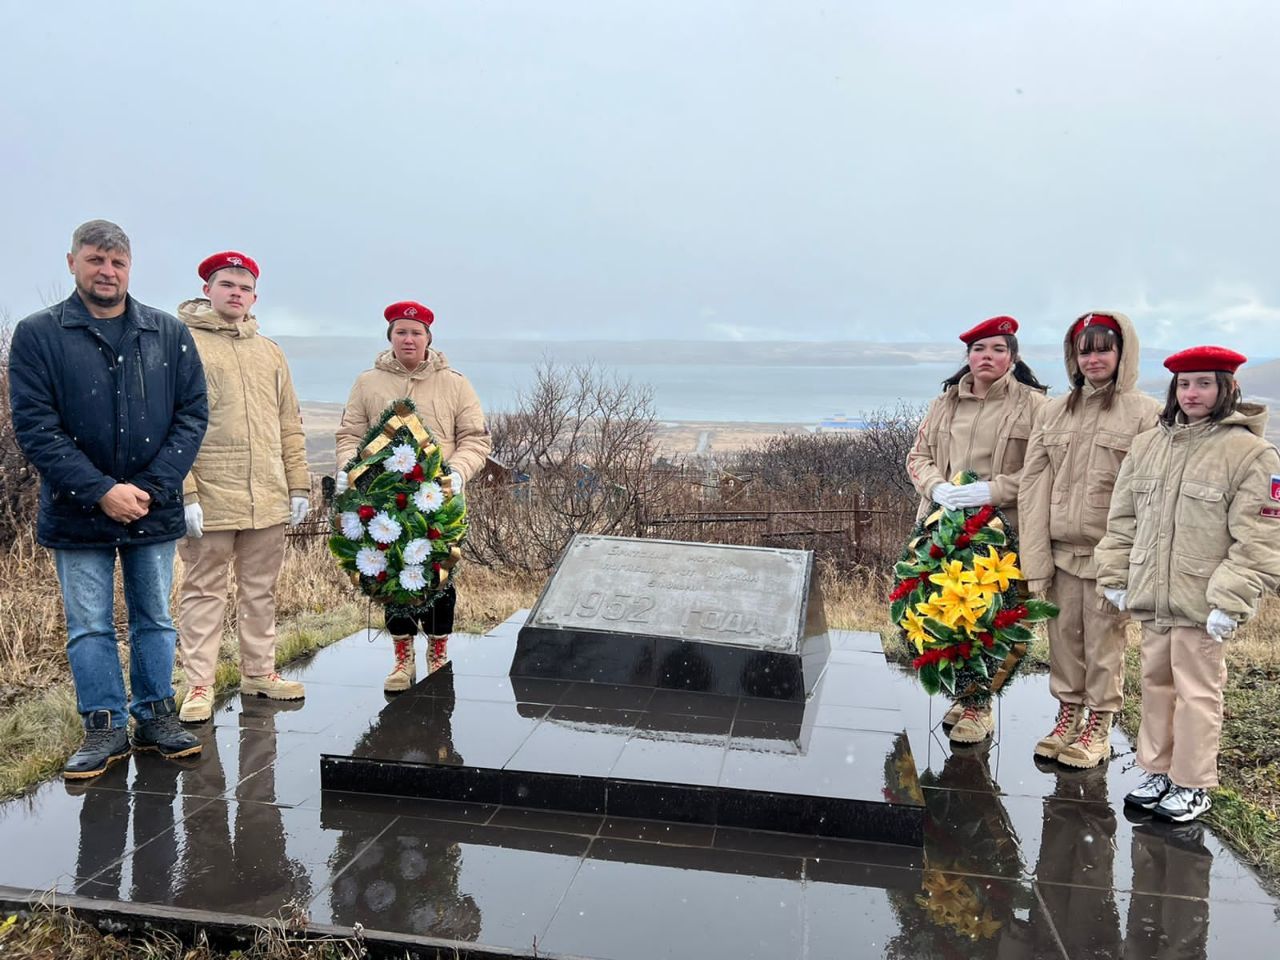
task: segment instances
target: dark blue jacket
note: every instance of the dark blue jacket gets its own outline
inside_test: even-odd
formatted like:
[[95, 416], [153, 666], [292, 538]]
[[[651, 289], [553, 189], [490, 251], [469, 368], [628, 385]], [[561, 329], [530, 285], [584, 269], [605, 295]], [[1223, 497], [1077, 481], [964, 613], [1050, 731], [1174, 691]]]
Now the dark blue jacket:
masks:
[[[49, 548], [87, 548], [151, 543], [177, 539], [185, 534], [182, 486], [207, 428], [208, 412], [204, 371], [188, 328], [173, 316], [127, 298], [123, 339], [118, 351], [90, 329], [91, 317], [77, 293], [66, 300], [27, 317], [16, 326], [11, 342], [9, 366], [12, 419], [20, 449], [42, 477], [37, 539]], [[152, 496], [148, 514], [130, 525], [113, 521], [97, 504], [116, 482], [131, 482]]]

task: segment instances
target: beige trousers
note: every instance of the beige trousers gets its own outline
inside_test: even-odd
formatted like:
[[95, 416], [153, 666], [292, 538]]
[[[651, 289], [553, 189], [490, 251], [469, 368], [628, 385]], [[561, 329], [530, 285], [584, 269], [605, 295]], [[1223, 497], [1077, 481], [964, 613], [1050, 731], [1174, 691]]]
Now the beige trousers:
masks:
[[222, 633], [228, 589], [228, 568], [234, 562], [236, 582], [236, 607], [241, 667], [243, 676], [264, 676], [275, 671], [275, 590], [284, 555], [285, 524], [256, 530], [208, 531], [199, 539], [183, 538], [177, 548], [185, 567], [179, 602], [179, 644], [189, 685], [213, 686]]
[[1223, 707], [1223, 691], [1227, 675], [1223, 646], [1198, 627], [1157, 628], [1144, 622], [1141, 647], [1142, 705], [1137, 758], [1140, 767], [1151, 773], [1166, 773], [1177, 786], [1209, 789], [1218, 785], [1217, 764]]
[[1084, 705], [1100, 712], [1119, 712], [1123, 703], [1123, 677], [1126, 616], [1096, 594], [1096, 581], [1077, 577], [1057, 568], [1052, 583], [1052, 599], [1060, 608], [1059, 616], [1048, 621], [1050, 656], [1050, 692], [1060, 702]]

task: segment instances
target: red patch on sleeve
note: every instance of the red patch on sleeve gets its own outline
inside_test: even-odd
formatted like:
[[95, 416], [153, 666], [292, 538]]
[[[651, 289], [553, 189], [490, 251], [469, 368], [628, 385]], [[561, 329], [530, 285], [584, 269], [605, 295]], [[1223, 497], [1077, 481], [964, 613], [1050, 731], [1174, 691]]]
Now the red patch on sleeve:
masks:
[[1261, 516], [1274, 519], [1280, 519], [1280, 507], [1275, 507], [1263, 506], [1260, 511]]
[[1275, 501], [1280, 502], [1280, 475], [1271, 475], [1270, 492], [1270, 498]]

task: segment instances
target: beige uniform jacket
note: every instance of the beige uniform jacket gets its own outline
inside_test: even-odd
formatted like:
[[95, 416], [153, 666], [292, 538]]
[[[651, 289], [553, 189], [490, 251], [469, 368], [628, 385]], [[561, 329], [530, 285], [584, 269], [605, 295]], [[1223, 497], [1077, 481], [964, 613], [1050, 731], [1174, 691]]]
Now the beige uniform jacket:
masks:
[[906, 462], [909, 477], [922, 499], [916, 518], [921, 519], [931, 512], [930, 492], [941, 482], [950, 482], [956, 473], [969, 469], [991, 483], [992, 504], [1005, 510], [1011, 522], [1016, 523], [1017, 496], [1023, 462], [1035, 417], [1047, 399], [1042, 393], [1016, 380], [1012, 370], [991, 386], [985, 399], [973, 395], [971, 373], [931, 403]]
[[1242, 404], [1238, 410], [1218, 423], [1161, 425], [1136, 437], [1118, 476], [1109, 513], [1107, 531], [1095, 550], [1099, 588], [1127, 589], [1126, 605], [1138, 620], [1154, 620], [1156, 626], [1204, 626], [1211, 608], [1218, 608], [1242, 624], [1254, 615], [1261, 594], [1280, 585], [1280, 453], [1264, 437], [1267, 409], [1257, 404]]
[[222, 321], [205, 298], [182, 302], [177, 313], [191, 330], [208, 383], [209, 425], [198, 454], [184, 484], [184, 501], [202, 505], [205, 531], [260, 529], [287, 522], [290, 515], [290, 496], [309, 496], [310, 480], [298, 402], [283, 351], [273, 341], [259, 334], [256, 319], [251, 316], [240, 322]]
[[[1112, 491], [1121, 465], [1135, 436], [1158, 425], [1161, 403], [1136, 389], [1139, 376], [1139, 341], [1131, 322], [1123, 314], [1107, 313], [1119, 322], [1124, 345], [1113, 388], [1096, 391], [1086, 382], [1074, 412], [1067, 409], [1067, 396], [1050, 400], [1039, 415], [1026, 456], [1018, 498], [1021, 567], [1032, 589], [1046, 589], [1056, 567], [1078, 578], [1095, 580], [1094, 548], [1105, 532]], [[1070, 384], [1080, 371], [1071, 356], [1074, 322], [1064, 341], [1064, 359]], [[1114, 388], [1111, 409], [1104, 409], [1104, 401]]]
[[449, 366], [445, 354], [430, 348], [427, 359], [410, 373], [388, 349], [377, 357], [373, 368], [360, 374], [353, 385], [336, 434], [337, 469], [342, 469], [356, 452], [367, 431], [375, 424], [392, 401], [409, 397], [414, 403], [419, 417], [435, 438], [446, 462], [467, 481], [482, 469], [491, 448], [491, 439], [486, 427], [479, 399], [466, 377]]

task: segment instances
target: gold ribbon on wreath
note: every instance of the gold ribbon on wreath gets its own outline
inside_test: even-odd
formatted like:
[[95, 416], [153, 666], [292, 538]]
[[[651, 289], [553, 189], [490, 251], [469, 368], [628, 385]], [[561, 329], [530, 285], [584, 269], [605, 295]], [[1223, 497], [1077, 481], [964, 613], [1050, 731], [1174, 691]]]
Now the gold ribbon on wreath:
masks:
[[[424, 454], [429, 454], [438, 448], [431, 441], [430, 435], [415, 412], [406, 405], [398, 402], [394, 405], [395, 414], [385, 422], [379, 435], [369, 442], [360, 452], [361, 460], [366, 460], [390, 444], [400, 429], [407, 429], [421, 447]], [[358, 477], [364, 474], [371, 466], [367, 463], [362, 463], [350, 471], [348, 475], [349, 482], [354, 485]], [[450, 489], [445, 489], [446, 500], [451, 494]]]

